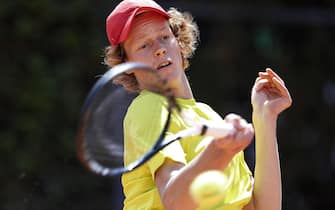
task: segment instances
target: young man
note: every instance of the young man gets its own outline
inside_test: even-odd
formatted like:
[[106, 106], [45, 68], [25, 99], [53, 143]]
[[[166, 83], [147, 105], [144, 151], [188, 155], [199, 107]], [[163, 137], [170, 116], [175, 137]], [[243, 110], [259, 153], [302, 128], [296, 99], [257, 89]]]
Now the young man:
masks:
[[[180, 209], [185, 210], [199, 208], [190, 195], [189, 186], [197, 175], [208, 170], [220, 170], [228, 177], [227, 190], [222, 200], [215, 204], [215, 209], [246, 209], [269, 210], [281, 209], [281, 181], [276, 132], [276, 124], [278, 115], [291, 105], [291, 98], [282, 79], [270, 69], [259, 73], [252, 90], [251, 100], [253, 108], [253, 126], [236, 114], [229, 114], [223, 119], [207, 105], [195, 101], [189, 83], [185, 75], [185, 70], [189, 65], [188, 60], [195, 50], [198, 38], [198, 29], [190, 15], [181, 13], [175, 9], [171, 9], [167, 12], [156, 3], [150, 0], [124, 0], [114, 9], [107, 19], [107, 35], [111, 45], [105, 50], [105, 63], [110, 66], [129, 61], [141, 62], [151, 66], [166, 80], [176, 96], [180, 107], [195, 114], [195, 120], [211, 120], [218, 123], [224, 121], [232, 124], [235, 128], [235, 133], [224, 138], [190, 137], [174, 143], [164, 149], [144, 165], [130, 173], [123, 175], [122, 180], [125, 196], [124, 209]], [[153, 144], [159, 134], [166, 119], [167, 105], [165, 98], [144, 89], [151, 82], [145, 73], [135, 71], [121, 76], [115, 82], [123, 85], [128, 90], [140, 93], [130, 106], [124, 121], [125, 164], [132, 162], [145, 153]], [[243, 151], [250, 143], [254, 136], [254, 128], [256, 140], [256, 162], [254, 179], [244, 160]], [[187, 127], [185, 122], [177, 116], [172, 115], [172, 125], [167, 134], [172, 134]]]

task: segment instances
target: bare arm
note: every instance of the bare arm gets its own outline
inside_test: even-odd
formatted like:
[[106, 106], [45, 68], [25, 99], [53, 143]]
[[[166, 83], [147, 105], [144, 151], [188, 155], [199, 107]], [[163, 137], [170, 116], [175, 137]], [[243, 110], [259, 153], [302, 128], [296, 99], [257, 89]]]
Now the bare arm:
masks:
[[221, 139], [215, 139], [206, 147], [203, 152], [189, 163], [190, 164], [185, 165], [167, 160], [159, 169], [156, 173], [155, 180], [161, 198], [165, 209], [169, 210], [172, 209], [180, 209], [182, 210], [195, 209], [197, 205], [192, 199], [189, 193], [189, 188], [192, 181], [198, 174], [207, 170], [224, 170], [230, 161], [236, 153], [242, 150], [249, 145], [253, 137], [253, 131], [252, 127], [239, 117], [235, 115], [228, 115], [226, 121], [233, 123], [237, 131], [233, 136], [229, 136]]
[[281, 208], [282, 191], [281, 186], [281, 175], [278, 150], [276, 132], [277, 122], [277, 118], [279, 114], [291, 105], [292, 101], [289, 93], [280, 77], [271, 70], [267, 68], [266, 72], [259, 73], [259, 77], [257, 78], [254, 86], [252, 92], [253, 118], [253, 122], [255, 130], [256, 150], [255, 181], [252, 203], [255, 210], [280, 210]]

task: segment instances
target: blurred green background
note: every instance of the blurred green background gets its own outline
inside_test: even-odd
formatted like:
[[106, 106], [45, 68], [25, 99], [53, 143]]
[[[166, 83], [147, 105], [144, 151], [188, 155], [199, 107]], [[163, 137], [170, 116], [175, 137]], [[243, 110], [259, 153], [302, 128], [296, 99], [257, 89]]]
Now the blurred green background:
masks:
[[[105, 18], [119, 1], [108, 0], [30, 0], [5, 0], [0, 7], [0, 56], [1, 60], [0, 93], [1, 98], [0, 157], [0, 210], [41, 210], [52, 209], [83, 210], [101, 210], [120, 209], [121, 197], [120, 188], [117, 181], [96, 176], [83, 169], [76, 158], [74, 141], [80, 109], [87, 92], [96, 80], [96, 76], [105, 72], [106, 68], [102, 64], [103, 48], [108, 45], [105, 33]], [[335, 72], [333, 67], [335, 63], [333, 50], [335, 46], [335, 2], [331, 0], [296, 0], [246, 1], [163, 0], [158, 1], [166, 9], [172, 6], [192, 13], [200, 28], [201, 34], [201, 43], [193, 59], [188, 73], [195, 96], [198, 100], [208, 103], [222, 115], [235, 111], [251, 121], [250, 90], [259, 71], [271, 66], [284, 78], [293, 98], [293, 106], [280, 117], [278, 131], [283, 181], [283, 210], [291, 210], [334, 209], [335, 179], [335, 137], [334, 133], [335, 101]], [[248, 162], [253, 167], [252, 146], [247, 152]]]

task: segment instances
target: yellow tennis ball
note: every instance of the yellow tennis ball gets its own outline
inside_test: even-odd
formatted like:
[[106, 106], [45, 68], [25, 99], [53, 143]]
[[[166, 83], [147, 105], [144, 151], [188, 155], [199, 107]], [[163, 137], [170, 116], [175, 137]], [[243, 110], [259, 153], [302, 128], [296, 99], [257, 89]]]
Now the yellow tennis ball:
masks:
[[196, 177], [191, 184], [190, 189], [190, 193], [195, 202], [201, 207], [207, 207], [217, 205], [223, 198], [227, 189], [228, 185], [228, 180], [226, 176], [221, 172], [216, 170], [211, 170], [202, 173], [197, 176]]

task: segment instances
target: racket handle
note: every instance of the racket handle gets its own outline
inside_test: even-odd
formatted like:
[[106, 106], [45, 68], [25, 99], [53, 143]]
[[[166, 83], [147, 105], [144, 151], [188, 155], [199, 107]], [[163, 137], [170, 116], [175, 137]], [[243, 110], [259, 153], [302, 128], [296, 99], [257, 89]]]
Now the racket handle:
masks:
[[162, 145], [166, 145], [171, 143], [174, 141], [190, 136], [200, 135], [203, 136], [211, 136], [215, 138], [220, 138], [225, 137], [229, 135], [232, 135], [236, 131], [232, 124], [227, 123], [225, 122], [217, 123], [213, 123], [209, 121], [207, 122], [202, 124], [194, 125], [191, 127], [187, 129], [181, 131], [175, 134], [167, 136], [162, 143]]
[[211, 136], [215, 138], [219, 138], [226, 137], [226, 136], [234, 134], [236, 130], [233, 125], [225, 122], [219, 123], [213, 123], [209, 121], [204, 124], [202, 128], [201, 135], [207, 136]]
[[183, 132], [188, 134], [191, 133], [194, 135], [209, 136], [211, 136], [215, 138], [220, 138], [225, 137], [228, 135], [234, 134], [236, 130], [235, 129], [233, 125], [224, 121], [216, 122], [204, 120], [200, 121], [193, 120], [196, 118], [196, 114], [194, 112], [182, 110], [181, 115], [187, 125], [194, 127], [190, 129], [189, 128], [187, 132]]

